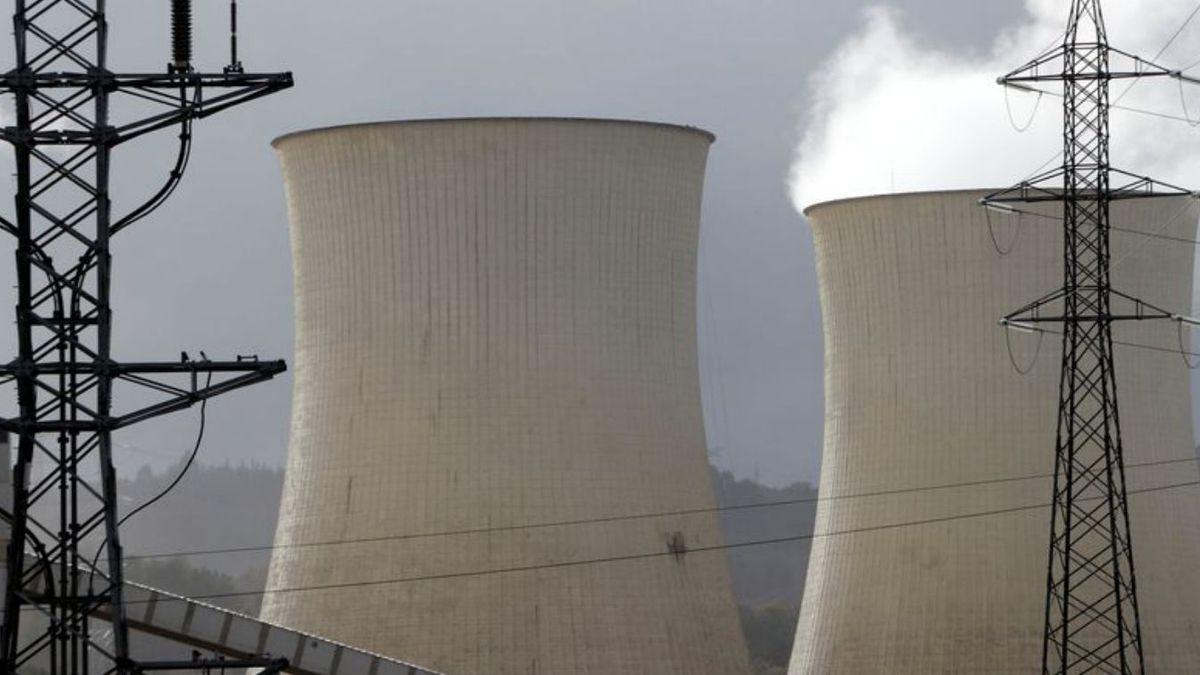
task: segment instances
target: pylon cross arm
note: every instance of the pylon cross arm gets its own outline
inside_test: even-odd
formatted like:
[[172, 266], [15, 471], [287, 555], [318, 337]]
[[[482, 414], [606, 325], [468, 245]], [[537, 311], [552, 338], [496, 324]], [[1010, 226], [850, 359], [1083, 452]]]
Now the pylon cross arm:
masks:
[[[982, 206], [995, 210], [1008, 212], [1017, 211], [1010, 205], [1020, 203], [1064, 202], [1094, 195], [1084, 191], [1069, 192], [1065, 187], [1070, 172], [1065, 168], [1061, 167], [1040, 174], [1006, 189], [987, 195], [979, 201]], [[1115, 168], [1093, 165], [1075, 165], [1073, 171], [1074, 175], [1106, 171], [1108, 175], [1109, 186], [1105, 194], [1106, 201], [1152, 198], [1190, 196], [1194, 198], [1200, 198], [1195, 191], [1146, 176]]]
[[[1050, 324], [1167, 320], [1194, 325], [1200, 325], [1200, 319], [1179, 314], [1159, 307], [1141, 299], [1113, 289], [1089, 286], [1070, 289], [1059, 289], [1001, 318], [998, 324], [1004, 327], [1033, 332], [1042, 332], [1041, 324]], [[1093, 294], [1106, 293], [1109, 301], [1107, 312], [1092, 314], [1066, 311], [1065, 302], [1070, 294]]]
[[[996, 79], [998, 83], [1020, 89], [1027, 88], [1034, 83], [1077, 82], [1129, 79], [1147, 77], [1170, 77], [1194, 83], [1200, 83], [1200, 81], [1181, 72], [1144, 59], [1136, 55], [1100, 42], [1078, 42], [1078, 43], [1058, 45], [1016, 69]], [[1067, 70], [1068, 57], [1083, 58], [1088, 68]]]

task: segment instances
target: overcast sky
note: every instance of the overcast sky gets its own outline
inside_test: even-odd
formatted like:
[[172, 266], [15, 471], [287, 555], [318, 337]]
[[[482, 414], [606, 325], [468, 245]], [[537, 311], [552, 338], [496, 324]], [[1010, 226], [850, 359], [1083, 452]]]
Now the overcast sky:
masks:
[[[376, 120], [455, 116], [538, 115], [634, 118], [696, 125], [716, 133], [705, 196], [699, 306], [702, 371], [709, 439], [721, 465], [775, 484], [818, 478], [822, 429], [822, 341], [811, 237], [789, 199], [788, 174], [810, 110], [812, 78], [846, 40], [864, 30], [866, 2], [851, 0], [353, 0], [244, 0], [241, 6], [243, 59], [250, 70], [291, 69], [297, 77], [296, 89], [198, 124], [191, 168], [175, 198], [154, 218], [121, 235], [114, 245], [117, 357], [174, 359], [181, 348], [218, 357], [250, 352], [291, 359], [290, 257], [282, 186], [270, 139], [306, 127]], [[210, 407], [204, 462], [254, 460], [280, 465], [285, 458], [291, 382], [286, 378], [218, 399]], [[893, 0], [905, 29], [925, 46], [974, 57], [988, 53], [997, 33], [1028, 19], [1019, 0]], [[167, 58], [167, 3], [155, 0], [110, 2], [113, 69], [161, 69]], [[177, 460], [189, 451], [197, 416], [191, 411], [120, 435], [126, 466]], [[169, 136], [118, 156], [116, 194], [127, 206], [160, 181], [171, 162]], [[225, 2], [198, 2], [196, 65], [216, 71], [226, 62]], [[5, 332], [0, 347], [12, 352], [13, 338]]]

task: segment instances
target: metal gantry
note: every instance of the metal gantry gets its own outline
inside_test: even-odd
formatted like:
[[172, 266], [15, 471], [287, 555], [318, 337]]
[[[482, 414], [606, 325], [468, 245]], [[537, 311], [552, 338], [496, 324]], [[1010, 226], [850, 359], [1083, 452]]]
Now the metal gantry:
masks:
[[1185, 190], [1110, 167], [1110, 85], [1115, 81], [1157, 76], [1196, 81], [1109, 46], [1100, 0], [1072, 0], [1068, 26], [1061, 44], [998, 80], [1005, 86], [1040, 92], [1042, 83], [1060, 84], [1063, 101], [1063, 165], [984, 199], [986, 207], [1010, 211], [1014, 202], [1062, 202], [1064, 271], [1062, 287], [1002, 319], [1002, 325], [1038, 331], [1044, 323], [1060, 324], [1063, 338], [1051, 529], [1042, 660], [1044, 673], [1144, 672], [1144, 659], [1113, 355], [1112, 325], [1117, 321], [1183, 318], [1113, 289], [1111, 284], [1110, 205], [1114, 200], [1191, 194]]
[[[221, 73], [197, 73], [191, 66], [190, 1], [173, 0], [173, 54], [163, 73], [117, 74], [107, 69], [108, 31], [105, 0], [14, 0], [15, 68], [0, 77], [0, 94], [14, 96], [16, 124], [0, 130], [0, 139], [13, 145], [16, 167], [15, 218], [0, 218], [0, 229], [16, 239], [18, 355], [0, 370], [0, 376], [17, 386], [19, 412], [15, 418], [0, 419], [0, 427], [18, 438], [3, 624], [0, 628], [0, 673], [22, 672], [36, 661], [55, 675], [140, 672], [157, 666], [131, 659], [123, 597], [123, 580], [112, 433], [137, 422], [185, 408], [221, 393], [268, 379], [285, 370], [284, 362], [245, 357], [223, 362], [185, 358], [172, 363], [121, 363], [112, 358], [111, 239], [155, 210], [178, 185], [192, 146], [192, 121], [286, 88], [293, 84], [290, 73], [246, 74], [235, 60]], [[179, 154], [161, 188], [126, 213], [115, 212], [110, 196], [112, 157], [118, 147], [153, 131], [179, 129]], [[142, 388], [152, 401], [125, 411], [114, 406], [114, 385]], [[90, 554], [98, 544], [104, 546], [106, 565], [93, 565]], [[132, 118], [118, 120], [117, 109], [138, 107]], [[101, 607], [110, 618], [106, 627], [91, 617]], [[258, 665], [278, 668], [278, 662], [264, 659]]]

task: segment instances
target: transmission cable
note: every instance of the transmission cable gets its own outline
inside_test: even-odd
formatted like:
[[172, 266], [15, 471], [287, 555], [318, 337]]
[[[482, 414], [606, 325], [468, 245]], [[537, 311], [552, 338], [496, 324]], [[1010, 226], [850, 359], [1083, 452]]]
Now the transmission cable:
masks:
[[1180, 26], [1159, 51], [1152, 60], [1157, 61], [1182, 34], [1187, 27], [1200, 13], [1200, 3], [1195, 7]]
[[[1042, 93], [1039, 93], [1029, 117], [1025, 124], [1019, 126], [1014, 118], [1010, 97], [1009, 87], [1004, 86], [1004, 98], [1008, 119], [1013, 129], [1018, 133], [1024, 133], [1030, 129], [1035, 120], [1043, 99]], [[1067, 37], [1067, 31], [1064, 31], [1038, 53], [1043, 54], [1047, 53], [1057, 45], [1062, 43]], [[1045, 164], [1048, 164], [1056, 159], [1055, 157]], [[1034, 172], [1038, 173], [1045, 165]]]
[[[1153, 230], [1153, 234], [1160, 235], [1189, 211], [1193, 206], [1192, 201], [1185, 201], [1177, 212], [1163, 223], [1157, 228]], [[1146, 248], [1150, 242], [1150, 238], [1146, 238], [1138, 245], [1133, 248], [1126, 251], [1109, 266], [1110, 270], [1114, 269], [1133, 256]]]
[[1181, 69], [1180, 72], [1185, 72], [1193, 69], [1200, 66], [1200, 60], [1198, 60]]
[[[1110, 230], [1148, 238], [1196, 245], [1200, 245], [1200, 240], [1166, 234], [1162, 233], [1179, 219], [1182, 213], [1178, 212], [1165, 220], [1152, 231], [1148, 231], [1109, 225]], [[1062, 217], [1030, 211], [1014, 207], [1007, 206], [1003, 210], [1009, 213], [1062, 223]], [[990, 217], [987, 224], [991, 227]], [[1186, 208], [1182, 208], [1181, 212], [1186, 212]]]
[[[952, 489], [1028, 481], [1053, 477], [1052, 473], [1035, 474], [906, 488], [899, 488], [838, 495], [810, 497], [713, 507], [686, 509], [672, 511], [502, 526], [445, 531], [287, 544], [280, 544], [165, 552], [126, 556], [125, 561], [224, 554], [259, 552], [287, 549], [308, 548], [431, 538], [435, 538], [584, 525], [712, 513], [717, 513], [794, 505], [929, 492]], [[1197, 462], [1200, 458], [1188, 457], [1126, 464], [1129, 469], [1154, 467]]]
[[[1157, 62], [1181, 35], [1187, 27], [1200, 13], [1200, 4], [1198, 4], [1186, 18], [1175, 32], [1163, 45], [1151, 60]], [[1133, 78], [1128, 85], [1112, 102], [1110, 107], [1116, 107], [1130, 92], [1135, 87], [1141, 82], [1141, 78]], [[1060, 150], [1026, 177], [1026, 181], [1038, 175], [1047, 167], [1062, 157], [1062, 151]], [[1182, 72], [1200, 66], [1200, 60], [1180, 70]], [[1038, 89], [1029, 87], [1031, 91], [1040, 92], [1046, 94], [1057, 95], [1051, 92], [1043, 92]], [[1160, 114], [1144, 111], [1148, 114], [1157, 116]]]
[[[1182, 34], [1190, 24], [1200, 13], [1200, 2], [1196, 7], [1192, 10], [1179, 27], [1163, 45], [1150, 60], [1155, 63], [1161, 58]], [[1130, 91], [1140, 83], [1141, 78], [1133, 78], [1125, 89], [1117, 98], [1113, 104], [1117, 103], [1128, 95]]]
[[182, 122], [179, 137], [179, 148], [174, 166], [169, 172], [166, 182], [148, 199], [128, 214], [115, 221], [110, 232], [114, 234], [143, 219], [158, 210], [173, 194], [179, 185], [189, 165], [192, 147], [192, 121], [188, 119]]
[[[1163, 234], [1166, 230], [1188, 211], [1192, 204], [1186, 201], [1179, 210], [1151, 232], [1111, 226], [1112, 230], [1145, 237], [1138, 245], [1127, 251], [1110, 265], [1110, 269], [1114, 269], [1132, 256], [1144, 249], [1151, 239], [1160, 239], [1200, 245], [1200, 241]], [[1031, 371], [1041, 351], [1043, 335], [1047, 333], [1061, 335], [1061, 332], [1040, 328], [1028, 327], [1024, 329], [1038, 334], [1038, 341], [1033, 359], [1027, 368], [1023, 368], [1017, 363], [1011, 343], [1010, 326], [1005, 324], [1005, 338], [1009, 359], [1015, 371], [1022, 376]], [[1188, 350], [1184, 344], [1182, 322], [1179, 322], [1179, 346], [1177, 352], [1190, 370], [1200, 369], [1200, 360], [1194, 366], [1188, 356], [1200, 356]], [[1009, 208], [1005, 210], [1021, 217], [1026, 215], [1062, 223], [1062, 218], [1016, 208]], [[1177, 350], [1115, 340], [1113, 344], [1156, 351], [1176, 353]], [[993, 246], [996, 246], [990, 213], [991, 209], [986, 209], [987, 226], [992, 237]]]
[[1001, 257], [1006, 257], [1013, 251], [1020, 237], [1023, 223], [1023, 219], [1022, 215], [1018, 213], [1018, 219], [1012, 236], [1008, 246], [1005, 249], [1000, 246], [995, 230], [991, 215], [992, 209], [985, 209], [985, 217], [990, 238], [994, 249]]
[[1184, 120], [1190, 127], [1194, 128], [1200, 125], [1200, 120], [1193, 121], [1191, 117], [1184, 89], [1184, 83], [1182, 79], [1178, 79], [1180, 101]]
[[[641, 560], [680, 555], [677, 551], [666, 550], [653, 552], [483, 570], [434, 574], [369, 581], [351, 582], [208, 594], [181, 598], [160, 597], [146, 600], [128, 601], [126, 605], [201, 600], [215, 600], [317, 591], [369, 587], [407, 583], [477, 577]], [[682, 554], [732, 550], [897, 529], [1009, 514], [1051, 508], [1052, 504], [1040, 503], [977, 512], [880, 525], [866, 526], [835, 531], [689, 548]], [[1160, 492], [1189, 487], [1200, 486], [1200, 481], [1187, 482], [1126, 491], [1128, 495]]]
[[1004, 326], [1004, 334], [1007, 353], [1013, 368], [1019, 375], [1024, 376], [1029, 374], [1033, 369], [1037, 362], [1041, 352], [1045, 333], [1037, 332], [1037, 341], [1034, 354], [1028, 365], [1023, 369], [1018, 363], [1013, 350], [1010, 333], [1012, 329], [1011, 325], [1007, 323]]
[[[1113, 344], [1119, 346], [1144, 349], [1145, 350], [1179, 355], [1183, 357], [1186, 363], [1191, 363], [1187, 357], [1200, 357], [1200, 353], [1184, 349], [1181, 343], [1179, 348], [1173, 347], [1161, 347], [1157, 346], [1118, 340], [1114, 339]], [[1030, 332], [1042, 333], [1059, 336], [1064, 335], [1061, 331], [1040, 327], [1028, 326], [1024, 328]]]
[[[194, 464], [203, 441], [206, 425], [206, 409], [209, 398], [205, 398], [201, 402], [199, 412], [199, 424], [196, 439], [192, 450], [181, 469], [170, 483], [157, 494], [121, 518], [118, 522], [118, 528], [135, 516], [166, 497], [183, 479], [188, 473]], [[207, 376], [205, 387], [206, 390], [211, 386], [212, 372], [210, 371]]]
[[[1109, 105], [1110, 109], [1139, 114], [1174, 121], [1183, 122], [1192, 127], [1200, 126], [1200, 121], [1190, 118], [1186, 100], [1183, 100], [1184, 115], [1178, 115], [1132, 106], [1120, 105], [1115, 101]], [[1040, 96], [1045, 95], [1057, 98], [1062, 98], [1064, 94], [1045, 89], [1022, 85], [1020, 90], [1030, 93], [1036, 93]], [[1030, 177], [1036, 176], [1044, 168], [1061, 156], [1061, 152], [1038, 168]], [[1180, 83], [1182, 90], [1182, 81]]]
[[1197, 370], [1200, 366], [1200, 360], [1198, 360], [1194, 366], [1188, 356], [1190, 352], [1185, 346], [1184, 333], [1184, 321], [1177, 321], [1179, 344], [1179, 353], [1184, 363], [1189, 370]]
[[1005, 105], [1010, 124], [1017, 133], [1025, 133], [1030, 129], [1036, 117], [1043, 99], [1043, 95], [1040, 91], [1027, 121], [1022, 125], [1018, 125], [1014, 117], [1010, 97], [1009, 87], [1004, 87]]
[[[199, 412], [199, 424], [195, 442], [190, 454], [173, 480], [153, 497], [119, 519], [116, 527], [119, 528], [132, 518], [164, 498], [179, 484], [188, 473], [194, 464], [203, 441], [206, 425], [206, 409], [209, 398], [205, 398], [201, 402]], [[100, 557], [107, 543], [107, 537], [97, 548], [91, 564], [91, 568], [89, 576], [89, 587], [93, 581]], [[213, 373], [209, 371], [206, 379], [205, 390], [211, 386]], [[128, 556], [121, 559], [128, 560]]]

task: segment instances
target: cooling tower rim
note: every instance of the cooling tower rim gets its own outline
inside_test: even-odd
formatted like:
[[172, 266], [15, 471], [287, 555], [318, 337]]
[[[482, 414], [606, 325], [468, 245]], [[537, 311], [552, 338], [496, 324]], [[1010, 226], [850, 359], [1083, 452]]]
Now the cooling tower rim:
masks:
[[383, 120], [332, 125], [299, 130], [284, 134], [274, 139], [271, 144], [277, 150], [282, 142], [309, 135], [375, 127], [408, 126], [443, 123], [476, 122], [517, 122], [521, 123], [560, 122], [596, 124], [629, 125], [650, 128], [661, 128], [697, 134], [707, 139], [709, 143], [715, 142], [717, 137], [714, 133], [698, 127], [675, 123], [614, 118], [572, 117], [568, 116], [471, 116], [467, 117], [442, 117], [401, 120]]
[[[837, 207], [860, 202], [938, 196], [948, 197], [958, 195], [977, 195], [981, 197], [998, 192], [1005, 188], [955, 188], [957, 189], [934, 190], [923, 190], [900, 192], [870, 194], [839, 198], [814, 203], [809, 205], [802, 210], [802, 214], [806, 217], [810, 217], [814, 211]], [[1166, 199], [1195, 198], [1185, 194], [1162, 197]]]
[[913, 198], [935, 196], [947, 196], [973, 194], [985, 195], [1000, 191], [1004, 188], [963, 188], [958, 189], [934, 190], [922, 190], [901, 192], [879, 193], [860, 195], [833, 199], [814, 203], [807, 206], [802, 210], [802, 214], [807, 217], [811, 215], [813, 211], [836, 207], [859, 202], [903, 198]]

